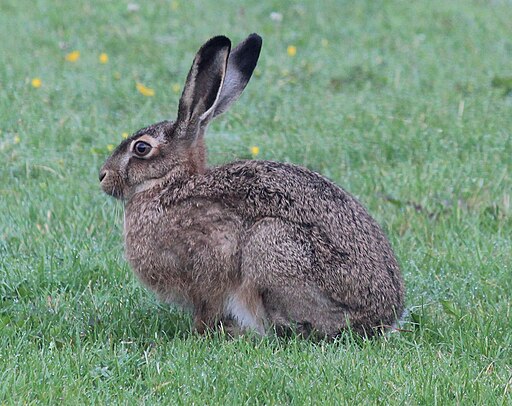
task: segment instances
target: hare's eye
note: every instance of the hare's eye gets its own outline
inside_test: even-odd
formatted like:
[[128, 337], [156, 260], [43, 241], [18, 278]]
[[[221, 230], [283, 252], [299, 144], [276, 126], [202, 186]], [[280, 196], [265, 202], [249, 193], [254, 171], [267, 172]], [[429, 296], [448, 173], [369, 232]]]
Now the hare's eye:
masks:
[[136, 142], [133, 148], [134, 153], [138, 156], [141, 157], [145, 156], [151, 151], [152, 147], [148, 143], [141, 141], [137, 141], [139, 142]]

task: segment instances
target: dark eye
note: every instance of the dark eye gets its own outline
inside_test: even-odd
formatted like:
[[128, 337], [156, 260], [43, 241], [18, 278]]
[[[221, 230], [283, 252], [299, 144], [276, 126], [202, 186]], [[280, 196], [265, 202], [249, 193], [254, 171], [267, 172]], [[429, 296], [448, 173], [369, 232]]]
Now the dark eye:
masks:
[[151, 150], [153, 148], [149, 144], [143, 141], [139, 141], [135, 143], [133, 150], [136, 155], [140, 157], [146, 156]]

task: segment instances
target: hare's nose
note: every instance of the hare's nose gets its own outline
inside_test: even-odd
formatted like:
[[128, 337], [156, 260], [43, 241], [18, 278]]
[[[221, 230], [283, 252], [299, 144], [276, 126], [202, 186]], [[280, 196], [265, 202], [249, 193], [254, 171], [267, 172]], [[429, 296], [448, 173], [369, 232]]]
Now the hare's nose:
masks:
[[106, 176], [108, 172], [107, 170], [101, 170], [99, 174], [99, 179], [100, 183], [103, 181]]

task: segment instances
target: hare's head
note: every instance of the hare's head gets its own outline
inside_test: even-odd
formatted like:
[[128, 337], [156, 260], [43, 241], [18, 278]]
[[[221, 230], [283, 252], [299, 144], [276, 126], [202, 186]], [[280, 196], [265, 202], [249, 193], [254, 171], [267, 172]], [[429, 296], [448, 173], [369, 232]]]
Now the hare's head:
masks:
[[146, 189], [170, 176], [180, 177], [204, 172], [205, 166], [205, 151], [203, 137], [206, 127], [212, 119], [226, 110], [230, 104], [238, 98], [249, 81], [258, 60], [262, 42], [261, 38], [256, 34], [252, 34], [231, 52], [231, 41], [222, 35], [211, 39], [202, 46], [196, 55], [188, 75], [179, 104], [176, 121], [163, 121], [140, 130], [119, 145], [101, 168], [99, 177], [103, 191], [119, 199], [127, 199], [135, 193]]

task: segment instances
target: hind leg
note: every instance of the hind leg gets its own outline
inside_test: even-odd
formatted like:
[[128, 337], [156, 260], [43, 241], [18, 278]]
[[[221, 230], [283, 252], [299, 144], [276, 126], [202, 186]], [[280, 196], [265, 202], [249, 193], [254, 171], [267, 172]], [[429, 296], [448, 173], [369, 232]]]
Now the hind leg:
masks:
[[282, 286], [272, 289], [267, 290], [263, 295], [263, 301], [265, 309], [268, 315], [269, 321], [275, 328], [278, 334], [284, 335], [290, 332], [294, 332], [303, 336], [317, 335], [321, 336], [334, 337], [338, 335], [340, 331], [347, 327], [347, 312], [338, 304], [326, 297], [324, 293], [313, 287], [298, 283], [291, 282], [286, 287]]
[[303, 335], [308, 335], [314, 331], [322, 335], [335, 336], [347, 325], [348, 311], [343, 305], [334, 300], [315, 283], [312, 273], [322, 271], [315, 268], [313, 249], [307, 237], [299, 227], [275, 218], [266, 218], [256, 223], [251, 230], [242, 252], [241, 266], [243, 278], [250, 281], [260, 289], [263, 306], [269, 322], [280, 332], [294, 330]]

